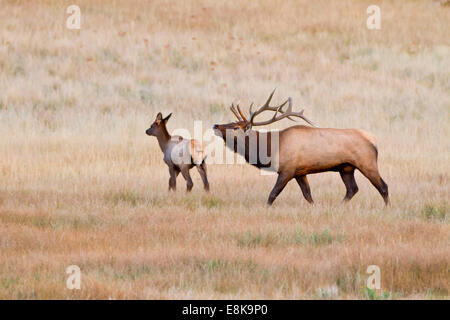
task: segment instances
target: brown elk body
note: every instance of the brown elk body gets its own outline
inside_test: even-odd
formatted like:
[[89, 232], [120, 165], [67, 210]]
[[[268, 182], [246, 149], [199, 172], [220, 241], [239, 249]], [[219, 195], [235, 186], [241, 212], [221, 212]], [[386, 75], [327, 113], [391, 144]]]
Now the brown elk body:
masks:
[[180, 136], [171, 136], [167, 130], [166, 125], [171, 115], [170, 113], [165, 119], [160, 112], [151, 126], [146, 131], [147, 135], [156, 137], [159, 145], [164, 155], [164, 162], [168, 165], [170, 177], [169, 182], [169, 190], [176, 190], [176, 179], [180, 172], [186, 181], [188, 193], [193, 187], [193, 182], [190, 175], [189, 170], [195, 166], [197, 169], [203, 181], [205, 191], [209, 191], [209, 183], [207, 177], [207, 171], [204, 153], [198, 141], [194, 140], [185, 139]]
[[[343, 201], [348, 201], [357, 193], [358, 189], [354, 176], [355, 169], [357, 169], [372, 183], [382, 196], [387, 206], [389, 202], [388, 187], [379, 174], [377, 162], [378, 151], [376, 145], [376, 139], [373, 135], [362, 130], [352, 129], [319, 128], [300, 125], [296, 125], [277, 132], [278, 136], [278, 148], [274, 148], [278, 154], [270, 156], [278, 158], [278, 166], [272, 168], [278, 172], [277, 181], [271, 192], [267, 202], [270, 206], [291, 179], [295, 178], [300, 187], [304, 197], [309, 203], [313, 203], [307, 175], [321, 172], [332, 171], [339, 172], [346, 188], [346, 194]], [[271, 150], [270, 146], [273, 139], [274, 131], [262, 132], [251, 130], [252, 126], [268, 124], [286, 118], [299, 117], [311, 124], [313, 124], [303, 116], [303, 111], [299, 113], [292, 113], [291, 100], [289, 99], [278, 107], [269, 107], [269, 103], [273, 95], [273, 91], [265, 105], [255, 112], [250, 112], [250, 120], [247, 119], [238, 106], [238, 112], [231, 106], [232, 111], [239, 121], [226, 124], [217, 124], [213, 128], [217, 133], [233, 151], [238, 152], [249, 162], [250, 147], [261, 148], [260, 139], [266, 143], [265, 150]], [[239, 131], [234, 135], [242, 135], [245, 147], [239, 151], [234, 140], [231, 144], [226, 141], [227, 130]], [[275, 113], [272, 119], [264, 122], [256, 123], [253, 119], [263, 111], [274, 111]], [[258, 149], [257, 154], [258, 159], [252, 164], [259, 168], [269, 167], [272, 165], [259, 160], [260, 154]], [[249, 137], [256, 134], [256, 145], [251, 146]], [[288, 109], [284, 112], [283, 107], [289, 102]]]

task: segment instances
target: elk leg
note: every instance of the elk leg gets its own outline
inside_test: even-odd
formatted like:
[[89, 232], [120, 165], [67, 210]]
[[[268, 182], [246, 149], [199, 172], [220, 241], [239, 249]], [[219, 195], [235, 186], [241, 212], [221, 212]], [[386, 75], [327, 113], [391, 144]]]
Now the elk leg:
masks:
[[205, 162], [203, 160], [202, 164], [198, 165], [197, 164], [197, 169], [201, 177], [202, 181], [204, 185], [204, 190], [208, 192], [209, 190], [209, 183], [207, 177], [207, 170]]
[[269, 205], [270, 207], [276, 198], [284, 188], [291, 179], [292, 178], [282, 174], [279, 174], [276, 183], [269, 196], [267, 203], [268, 207]]
[[176, 191], [176, 179], [180, 171], [172, 167], [169, 167], [170, 178], [169, 179], [169, 191], [172, 190]]
[[379, 192], [383, 198], [384, 201], [386, 206], [388, 206], [390, 201], [389, 202], [388, 186], [381, 177], [379, 173], [377, 168], [373, 168], [361, 168], [360, 170], [363, 174], [372, 184]]
[[187, 192], [189, 192], [191, 191], [193, 187], [193, 183], [190, 175], [189, 170], [186, 166], [185, 168], [181, 170], [181, 173], [185, 180], [186, 180], [187, 184]]
[[314, 202], [312, 198], [309, 183], [306, 175], [302, 175], [304, 176], [296, 176], [295, 178], [300, 187], [304, 197], [310, 204], [313, 204]]
[[352, 198], [358, 191], [358, 187], [355, 180], [354, 173], [354, 167], [346, 167], [339, 171], [346, 188], [346, 194], [342, 202], [346, 202], [352, 199]]

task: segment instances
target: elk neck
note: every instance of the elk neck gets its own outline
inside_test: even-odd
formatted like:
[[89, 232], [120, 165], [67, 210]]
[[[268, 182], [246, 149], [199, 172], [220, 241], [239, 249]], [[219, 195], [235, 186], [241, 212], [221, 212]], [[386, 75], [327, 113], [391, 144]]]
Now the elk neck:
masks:
[[156, 136], [159, 145], [162, 151], [164, 152], [168, 144], [171, 139], [171, 135], [169, 134], [165, 125], [162, 125], [157, 135]]
[[[250, 129], [246, 134], [241, 133], [236, 135], [229, 141], [223, 136], [226, 146], [234, 152], [239, 154], [245, 158], [246, 162], [258, 168], [266, 168], [271, 166], [271, 162], [263, 161], [260, 157], [265, 154], [267, 157], [271, 157], [272, 150], [271, 149], [271, 138], [272, 132], [270, 131], [262, 133], [258, 131]], [[250, 155], [256, 156], [256, 163], [250, 163]], [[239, 143], [243, 144], [241, 143], [244, 142], [243, 147], [239, 147]], [[259, 149], [263, 148], [265, 143], [265, 151]], [[250, 150], [251, 147], [253, 149], [251, 154]]]

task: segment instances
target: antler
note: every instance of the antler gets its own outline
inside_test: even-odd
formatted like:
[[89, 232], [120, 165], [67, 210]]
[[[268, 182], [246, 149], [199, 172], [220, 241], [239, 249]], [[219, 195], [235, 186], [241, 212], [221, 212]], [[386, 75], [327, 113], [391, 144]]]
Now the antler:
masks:
[[[250, 111], [250, 120], [249, 122], [251, 126], [260, 126], [270, 124], [280, 120], [287, 117], [290, 121], [296, 121], [290, 117], [298, 117], [302, 119], [312, 126], [316, 127], [312, 122], [303, 115], [304, 110], [297, 112], [292, 112], [292, 100], [290, 97], [284, 102], [278, 106], [274, 107], [268, 106], [274, 94], [275, 90], [274, 89], [267, 100], [264, 105], [254, 112], [252, 110], [253, 102], [250, 106], [249, 113]], [[255, 117], [265, 111], [271, 111], [275, 112], [272, 118], [266, 121], [258, 122], [254, 121]], [[288, 104], [286, 111], [283, 111], [283, 107]], [[278, 113], [281, 115], [277, 117]]]
[[248, 121], [241, 109], [240, 108], [238, 103], [237, 108], [239, 113], [242, 118], [242, 120], [244, 120], [245, 122], [249, 122]]
[[239, 121], [243, 120], [239, 117], [239, 115], [236, 110], [233, 103], [232, 104], [230, 107], [230, 109], [234, 115], [235, 115], [238, 120]]
[[230, 109], [234, 115], [235, 115], [238, 120], [239, 121], [243, 121], [248, 122], [248, 121], [241, 109], [238, 103], [237, 108], [237, 112], [233, 102], [230, 108]]

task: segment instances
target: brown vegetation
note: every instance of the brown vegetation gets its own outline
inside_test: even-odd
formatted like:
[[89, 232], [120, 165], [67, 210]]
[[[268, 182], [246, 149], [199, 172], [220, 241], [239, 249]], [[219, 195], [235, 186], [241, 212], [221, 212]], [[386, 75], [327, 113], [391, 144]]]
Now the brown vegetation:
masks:
[[[380, 266], [383, 292], [376, 296], [392, 298], [448, 298], [450, 279], [449, 172], [450, 10], [431, 1], [381, 1], [382, 31], [366, 30], [368, 1], [129, 1], [77, 1], [82, 10], [82, 30], [68, 30], [65, 26], [67, 1], [1, 1], [0, 18], [0, 298], [326, 298], [338, 288], [337, 298], [373, 298], [364, 288], [368, 264]], [[309, 179], [317, 204], [312, 208], [299, 195], [297, 184], [289, 184], [270, 210], [265, 208], [265, 199], [275, 181], [275, 176], [259, 176], [258, 170], [247, 165], [209, 165], [210, 195], [204, 195], [199, 176], [193, 176], [195, 187], [189, 196], [181, 187], [172, 198], [167, 193], [167, 171], [156, 141], [143, 133], [159, 111], [180, 114], [167, 125], [170, 133], [176, 128], [192, 128], [193, 120], [203, 120], [203, 129], [231, 120], [228, 108], [233, 99], [261, 104], [275, 86], [279, 96], [292, 96], [296, 109], [305, 108], [309, 117], [320, 127], [359, 128], [373, 133], [378, 138], [380, 171], [389, 183], [391, 206], [384, 210], [377, 192], [359, 173], [355, 176], [361, 191], [346, 205], [338, 205], [345, 191], [337, 173], [314, 175]], [[78, 264], [82, 273], [81, 291], [67, 290], [65, 268]], [[286, 127], [288, 122], [281, 121], [276, 127]]]

